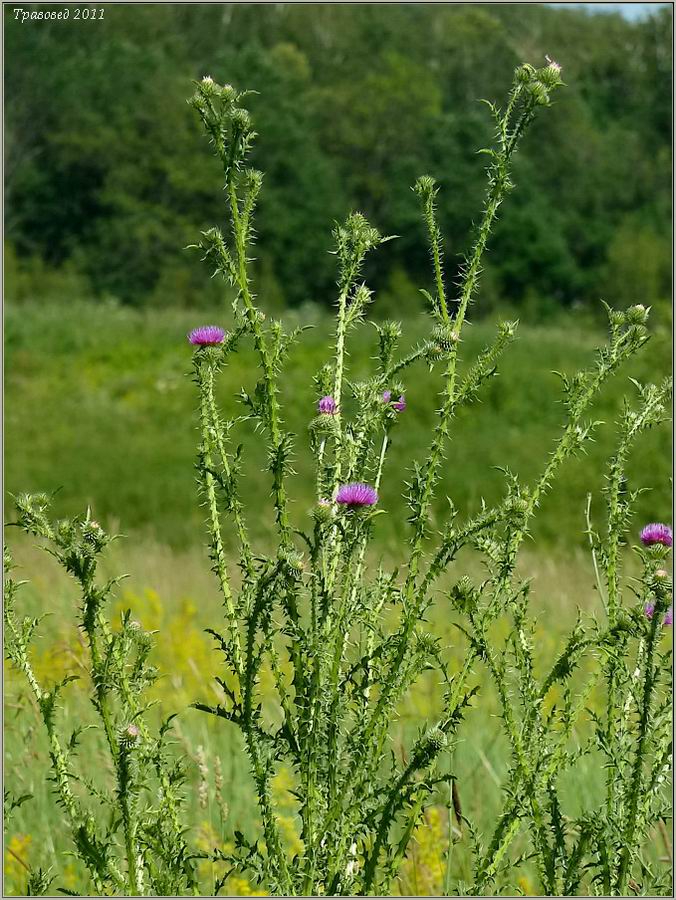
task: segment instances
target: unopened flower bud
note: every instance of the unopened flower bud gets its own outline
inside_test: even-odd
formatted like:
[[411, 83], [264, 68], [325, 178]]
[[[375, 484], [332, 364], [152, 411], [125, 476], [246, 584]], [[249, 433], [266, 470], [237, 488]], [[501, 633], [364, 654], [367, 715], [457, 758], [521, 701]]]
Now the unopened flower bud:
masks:
[[217, 84], [216, 84], [211, 76], [205, 76], [201, 79], [196, 96], [199, 97], [200, 93], [201, 93], [203, 97], [212, 98], [218, 95], [219, 89]]
[[320, 414], [311, 421], [309, 427], [312, 432], [321, 437], [326, 437], [337, 433], [339, 426], [336, 415], [324, 412], [320, 412]]
[[442, 751], [446, 748], [448, 742], [446, 734], [439, 728], [435, 727], [422, 736], [415, 750], [419, 765], [423, 766], [429, 763]]
[[122, 731], [120, 737], [120, 745], [125, 749], [130, 749], [137, 745], [140, 741], [140, 728], [135, 724], [130, 722]]
[[82, 528], [82, 534], [83, 540], [93, 548], [96, 553], [103, 549], [106, 543], [106, 537], [105, 533], [97, 521], [92, 520], [88, 522], [85, 522]]
[[540, 82], [532, 82], [528, 88], [535, 103], [539, 105], [546, 106], [549, 102], [549, 95], [546, 86]]
[[478, 594], [471, 580], [468, 576], [462, 576], [451, 590], [450, 595], [451, 600], [457, 609], [463, 612], [467, 612], [475, 606], [478, 598]]
[[289, 576], [296, 580], [300, 579], [302, 576], [304, 568], [304, 561], [302, 556], [300, 553], [293, 551], [286, 551], [281, 557], [283, 563]]
[[437, 325], [432, 332], [432, 344], [437, 347], [441, 353], [449, 353], [459, 341], [459, 334], [449, 326], [443, 325]]
[[232, 113], [232, 118], [233, 124], [237, 125], [241, 130], [245, 132], [249, 130], [251, 126], [251, 118], [247, 110], [240, 108], [235, 108]]
[[513, 321], [507, 321], [500, 323], [499, 328], [500, 333], [507, 338], [511, 338], [515, 335], [518, 323]]
[[532, 79], [535, 74], [535, 69], [529, 64], [525, 64], [518, 67], [515, 71], [515, 77], [517, 81], [522, 84], [528, 84]]
[[313, 512], [316, 521], [320, 523], [324, 523], [333, 519], [335, 515], [333, 505], [328, 499], [322, 498], [318, 500]]
[[642, 304], [638, 304], [629, 308], [626, 312], [626, 319], [630, 324], [639, 325], [644, 325], [648, 322], [649, 310]]

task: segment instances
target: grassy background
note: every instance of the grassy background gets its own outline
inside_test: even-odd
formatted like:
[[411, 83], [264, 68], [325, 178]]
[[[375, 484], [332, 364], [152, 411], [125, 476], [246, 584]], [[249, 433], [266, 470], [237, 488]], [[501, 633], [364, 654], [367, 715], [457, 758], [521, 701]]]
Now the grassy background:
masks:
[[[73, 514], [89, 503], [101, 520], [179, 548], [203, 540], [192, 467], [195, 457], [195, 393], [189, 377], [190, 349], [184, 334], [215, 315], [173, 310], [134, 311], [124, 307], [73, 304], [11, 306], [6, 313], [6, 482], [9, 492], [61, 489], [55, 500], [56, 513]], [[570, 374], [591, 362], [595, 348], [605, 341], [603, 331], [587, 317], [571, 315], [555, 325], [519, 328], [519, 337], [499, 364], [499, 375], [482, 391], [479, 409], [464, 410], [457, 418], [438, 494], [437, 515], [444, 515], [446, 494], [462, 512], [475, 512], [482, 496], [490, 503], [501, 495], [504, 479], [496, 466], [507, 466], [528, 484], [539, 475], [564, 419], [559, 381], [552, 369]], [[644, 354], [606, 387], [592, 415], [606, 423], [587, 455], [568, 465], [556, 490], [544, 503], [535, 532], [548, 543], [565, 549], [583, 544], [585, 494], [601, 487], [600, 468], [614, 448], [614, 424], [624, 395], [634, 393], [628, 375], [645, 381], [662, 378], [670, 369], [669, 323], [662, 320]], [[287, 426], [296, 436], [296, 475], [289, 486], [297, 525], [305, 525], [313, 499], [307, 424], [314, 415], [316, 399], [312, 377], [328, 357], [329, 318], [309, 308], [286, 317], [288, 325], [311, 324], [291, 353], [281, 383]], [[406, 514], [401, 492], [413, 460], [424, 458], [440, 377], [420, 365], [406, 374], [407, 411], [395, 433], [383, 485], [383, 508], [390, 514], [378, 518], [380, 544], [394, 552]], [[666, 490], [671, 466], [668, 428], [649, 434], [637, 448], [629, 471], [635, 486], [658, 488], [641, 498], [640, 518], [668, 518], [671, 500]], [[265, 460], [263, 444], [246, 422], [235, 439], [245, 442], [243, 499], [256, 514], [250, 524], [255, 537], [264, 541], [272, 523], [268, 479], [260, 475]], [[252, 388], [256, 378], [255, 356], [249, 348], [231, 359], [218, 384], [219, 399], [228, 415], [244, 413], [236, 397], [241, 387]], [[377, 348], [375, 330], [366, 324], [351, 336], [349, 377], [359, 378]], [[484, 321], [467, 329], [461, 357], [470, 361], [495, 335], [495, 322]], [[413, 344], [426, 335], [427, 321], [421, 316], [404, 322], [406, 344]]]
[[[188, 377], [191, 353], [184, 336], [203, 316], [176, 310], [136, 312], [124, 308], [75, 304], [10, 306], [6, 314], [6, 484], [9, 491], [61, 489], [54, 500], [57, 514], [75, 513], [90, 503], [98, 519], [128, 535], [108, 553], [101, 577], [130, 571], [112, 614], [130, 606], [145, 628], [158, 630], [154, 659], [162, 676], [154, 690], [158, 715], [178, 711], [177, 748], [191, 760], [187, 785], [193, 839], [207, 848], [235, 828], [253, 832], [251, 784], [234, 729], [187, 708], [191, 700], [212, 698], [219, 659], [203, 629], [221, 622], [220, 601], [210, 576], [192, 469], [196, 444], [193, 385]], [[500, 495], [503, 479], [494, 466], [507, 465], [528, 482], [537, 476], [558, 432], [563, 413], [555, 369], [570, 373], [589, 362], [604, 333], [587, 318], [571, 317], [547, 328], [523, 327], [477, 409], [458, 418], [446, 462], [442, 488], [465, 513], [476, 509], [482, 495], [489, 501]], [[583, 533], [586, 492], [601, 488], [600, 466], [614, 446], [614, 423], [624, 393], [633, 391], [627, 377], [661, 378], [670, 367], [668, 323], [657, 324], [650, 348], [605, 390], [594, 416], [607, 422], [587, 456], [568, 464], [556, 490], [544, 501], [537, 527], [538, 543], [525, 551], [521, 568], [534, 578], [534, 607], [541, 621], [536, 641], [543, 668], [560, 647], [578, 606], [592, 615], [600, 611]], [[21, 678], [7, 669], [5, 768], [8, 788], [35, 797], [17, 812], [6, 837], [6, 893], [21, 893], [26, 874], [15, 856], [58, 872], [54, 887], [87, 892], [80, 864], [61, 855], [71, 846], [45, 782], [49, 759], [37, 716]], [[9, 528], [6, 533], [27, 584], [22, 595], [26, 614], [49, 613], [33, 656], [39, 676], [48, 682], [81, 667], [84, 649], [74, 621], [77, 593], [50, 558]], [[464, 812], [486, 833], [492, 828], [500, 803], [499, 781], [508, 760], [491, 688], [483, 684], [480, 708], [469, 713], [454, 760]], [[407, 410], [398, 425], [386, 472], [374, 554], [396, 562], [406, 511], [400, 494], [412, 460], [424, 455], [438, 381], [422, 367], [408, 373]], [[296, 524], [304, 526], [313, 499], [306, 425], [314, 413], [313, 375], [325, 359], [329, 320], [301, 310], [289, 324], [312, 324], [290, 356], [282, 385], [288, 425], [297, 435], [297, 473], [291, 486]], [[403, 894], [435, 894], [441, 890], [447, 829], [442, 795], [413, 843], [398, 888]], [[638, 520], [669, 518], [670, 433], [666, 427], [649, 434], [636, 449], [630, 468], [633, 485], [656, 488], [642, 496]], [[268, 544], [272, 520], [262, 445], [245, 423], [240, 427], [246, 444], [244, 494], [252, 532], [259, 547]], [[402, 705], [394, 746], [398, 752], [439, 705], [439, 687], [428, 677]], [[602, 791], [600, 760], [585, 758], [562, 791], [567, 815]], [[240, 385], [251, 386], [255, 378], [254, 357], [248, 350], [234, 358], [219, 380], [219, 397], [226, 411], [235, 412]], [[442, 594], [432, 624], [447, 645], [452, 666], [459, 666], [463, 651]], [[63, 717], [65, 734], [81, 721], [93, 721], [89, 701], [76, 682], [66, 693]], [[364, 326], [351, 340], [350, 375], [356, 377], [375, 350], [374, 329]], [[290, 773], [281, 770], [274, 787], [291, 846], [294, 839]], [[87, 772], [94, 771], [104, 787], [110, 778], [95, 731], [86, 733]], [[496, 324], [486, 321], [468, 329], [462, 356], [468, 361], [491, 338]], [[508, 893], [537, 891], [537, 879], [529, 862], [510, 874]], [[467, 836], [458, 841], [453, 857], [453, 882], [470, 877]], [[197, 754], [202, 745], [209, 769], [209, 802], [199, 807]], [[423, 319], [403, 322], [408, 344], [424, 336]], [[244, 880], [230, 879], [226, 892], [245, 895], [254, 889]], [[223, 770], [222, 804], [214, 786], [217, 759]], [[202, 866], [203, 886], [208, 891], [215, 873]], [[472, 558], [459, 561], [461, 571], [477, 571]], [[657, 834], [651, 853], [658, 858], [664, 851]], [[526, 849], [523, 835], [514, 848]]]

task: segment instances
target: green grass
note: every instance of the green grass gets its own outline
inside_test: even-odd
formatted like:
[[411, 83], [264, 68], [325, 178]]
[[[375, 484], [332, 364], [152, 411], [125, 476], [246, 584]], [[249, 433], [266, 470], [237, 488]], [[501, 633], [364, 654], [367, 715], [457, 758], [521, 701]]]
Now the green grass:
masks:
[[[75, 302], [69, 306], [43, 305], [10, 306], [5, 315], [6, 352], [5, 473], [8, 491], [56, 491], [56, 513], [71, 514], [90, 504], [99, 518], [128, 532], [144, 532], [176, 548], [202, 540], [202, 524], [193, 475], [196, 442], [195, 395], [189, 376], [190, 350], [184, 336], [190, 327], [218, 315], [174, 310], [137, 311]], [[489, 503], [501, 495], [505, 479], [497, 467], [506, 465], [528, 483], [540, 474], [564, 418], [559, 383], [552, 370], [571, 373], [590, 362], [594, 348], [605, 339], [602, 331], [573, 316], [552, 327], [520, 327], [518, 339], [500, 363], [499, 374], [482, 392], [480, 407], [463, 411], [456, 420], [435, 509], [437, 522], [445, 515], [447, 494], [462, 512], [475, 512], [483, 496]], [[601, 488], [600, 470], [614, 446], [614, 425], [623, 395], [634, 393], [628, 375], [645, 380], [662, 378], [670, 369], [669, 330], [661, 328], [638, 360], [607, 386], [593, 415], [607, 423], [586, 456], [567, 465], [555, 491], [545, 500], [536, 527], [536, 536], [562, 548], [583, 545], [585, 495]], [[296, 473], [289, 486], [296, 524], [304, 526], [313, 498], [307, 424], [314, 414], [316, 398], [312, 378], [327, 357], [331, 321], [314, 313], [290, 315], [291, 324], [311, 324], [290, 356], [281, 383], [287, 427], [296, 434]], [[407, 411], [396, 431], [384, 478], [382, 508], [389, 513], [378, 520], [380, 546], [395, 552], [407, 511], [401, 496], [414, 459], [424, 459], [439, 386], [439, 374], [420, 365], [406, 374]], [[669, 517], [670, 443], [666, 426], [647, 436], [638, 447], [629, 470], [634, 486], [654, 488], [640, 499], [639, 519]], [[265, 461], [264, 443], [245, 422], [234, 439], [245, 443], [243, 499], [252, 514], [250, 526], [255, 539], [266, 540], [272, 521], [268, 476], [261, 474]], [[219, 397], [227, 414], [243, 414], [237, 394], [255, 383], [255, 359], [249, 347], [231, 359], [218, 384]], [[376, 349], [374, 328], [366, 325], [351, 335], [349, 377], [358, 378]], [[469, 361], [495, 334], [492, 321], [469, 327], [461, 356]], [[425, 318], [404, 321], [405, 342], [412, 344], [425, 335]]]

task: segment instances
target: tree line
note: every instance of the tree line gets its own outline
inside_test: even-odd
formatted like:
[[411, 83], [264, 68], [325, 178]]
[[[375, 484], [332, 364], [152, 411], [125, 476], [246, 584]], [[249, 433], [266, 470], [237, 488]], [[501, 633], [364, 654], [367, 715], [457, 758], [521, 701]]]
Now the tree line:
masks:
[[381, 311], [401, 315], [418, 307], [429, 276], [425, 239], [411, 185], [420, 174], [430, 173], [440, 182], [439, 216], [454, 277], [458, 274], [483, 194], [485, 159], [476, 152], [490, 142], [493, 125], [489, 110], [478, 98], [499, 102], [514, 67], [523, 60], [542, 66], [546, 53], [560, 63], [565, 83], [550, 114], [537, 124], [514, 164], [518, 189], [497, 226], [483, 281], [483, 310], [501, 302], [545, 315], [563, 306], [660, 301], [671, 293], [671, 10], [665, 10], [639, 21], [536, 4], [400, 5], [140, 5], [106, 6], [104, 20], [20, 22], [5, 7], [5, 217], [7, 290], [9, 299], [50, 294], [50, 288], [133, 304], [203, 304], [223, 295], [223, 284], [207, 283], [194, 251], [184, 250], [206, 228], [223, 219], [217, 164], [205, 151], [194, 114], [184, 101], [204, 74], [253, 92], [248, 101], [258, 134], [253, 161], [266, 175], [258, 214], [257, 285], [264, 307], [332, 302], [336, 260], [330, 254], [332, 224], [357, 208], [384, 233], [400, 236], [384, 246], [367, 277], [379, 293]]

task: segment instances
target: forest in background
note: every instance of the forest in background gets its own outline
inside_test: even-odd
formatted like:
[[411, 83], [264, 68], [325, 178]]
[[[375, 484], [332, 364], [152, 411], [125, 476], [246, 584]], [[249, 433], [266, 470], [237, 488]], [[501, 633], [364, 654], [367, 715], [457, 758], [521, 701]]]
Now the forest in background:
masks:
[[514, 168], [518, 188], [497, 228], [483, 281], [481, 312], [504, 304], [537, 319], [574, 305], [597, 309], [601, 297], [616, 305], [665, 301], [671, 290], [671, 10], [663, 10], [640, 21], [542, 5], [163, 5], [106, 6], [104, 20], [19, 23], [5, 6], [5, 294], [10, 301], [87, 298], [140, 306], [203, 306], [223, 298], [223, 283], [208, 282], [195, 251], [183, 250], [202, 230], [221, 220], [218, 165], [207, 153], [194, 113], [186, 104], [192, 80], [206, 75], [256, 92], [248, 101], [259, 133], [253, 161], [266, 175], [258, 217], [257, 289], [264, 309], [313, 303], [331, 305], [335, 261], [330, 254], [332, 223], [358, 208], [384, 233], [400, 235], [381, 250], [367, 279], [378, 292], [377, 315], [414, 313], [423, 302], [417, 290], [428, 282], [427, 249], [411, 184], [423, 172], [440, 181], [439, 214], [450, 258], [460, 265], [482, 197], [485, 167], [477, 151], [491, 140], [491, 113], [477, 98], [500, 102], [514, 66], [524, 60], [540, 65], [546, 52], [562, 65], [566, 88], [558, 93], [555, 108], [537, 124]]

